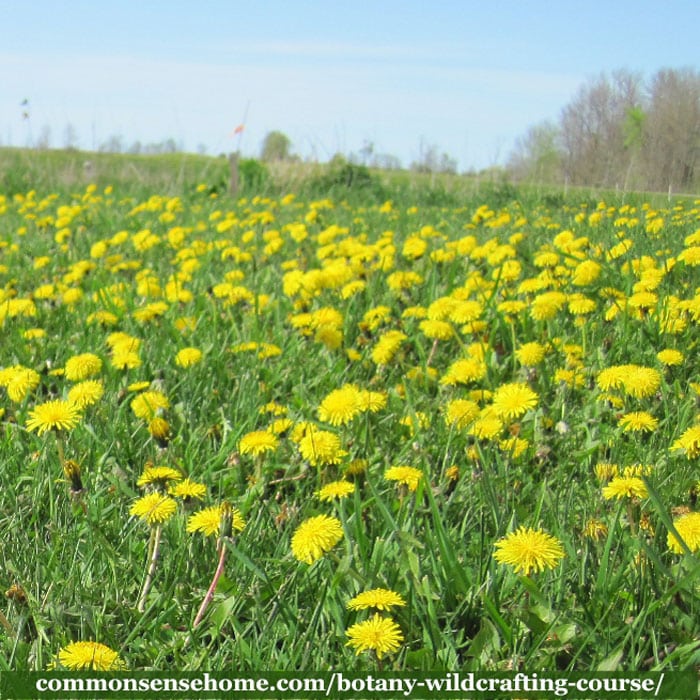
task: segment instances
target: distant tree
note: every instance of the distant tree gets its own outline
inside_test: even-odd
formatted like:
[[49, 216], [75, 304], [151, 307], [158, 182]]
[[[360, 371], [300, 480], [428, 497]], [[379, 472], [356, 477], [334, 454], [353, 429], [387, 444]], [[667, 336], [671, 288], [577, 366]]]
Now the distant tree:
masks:
[[560, 130], [555, 124], [549, 121], [545, 121], [530, 128], [525, 135], [517, 140], [514, 149], [509, 158], [507, 169], [515, 179], [530, 179], [540, 182], [555, 182], [561, 177], [562, 155], [560, 143]]
[[693, 69], [672, 70], [662, 69], [656, 73], [650, 82], [647, 108], [642, 130], [642, 152], [646, 179], [650, 189], [676, 189], [687, 190], [700, 180], [700, 100], [700, 73]]
[[629, 113], [640, 106], [642, 100], [641, 77], [627, 71], [616, 71], [611, 78], [603, 75], [583, 86], [570, 104], [565, 107], [561, 116], [560, 124], [565, 174], [572, 183], [607, 186], [622, 185], [628, 173], [630, 162], [630, 154], [625, 145], [625, 122]]
[[99, 146], [99, 152], [116, 153], [121, 153], [124, 149], [123, 139], [121, 135], [113, 134], [104, 142]]
[[372, 166], [380, 169], [389, 170], [398, 170], [402, 168], [401, 160], [397, 157], [391, 154], [378, 153], [374, 155], [372, 162]]
[[73, 124], [69, 123], [64, 127], [63, 138], [63, 142], [64, 148], [69, 150], [77, 148], [78, 143], [78, 139], [77, 132]]
[[142, 145], [140, 141], [136, 139], [129, 147], [127, 151], [130, 154], [137, 155], [142, 152]]
[[411, 169], [417, 172], [428, 173], [448, 173], [455, 174], [457, 170], [457, 161], [444, 151], [441, 155], [436, 145], [427, 145], [421, 140], [419, 158], [411, 164]]
[[37, 149], [44, 150], [50, 148], [51, 144], [51, 129], [49, 125], [44, 125], [41, 130], [37, 139], [35, 145]]
[[264, 139], [261, 150], [261, 160], [265, 161], [288, 160], [291, 156], [291, 147], [292, 143], [288, 136], [280, 131], [272, 131], [267, 133]]

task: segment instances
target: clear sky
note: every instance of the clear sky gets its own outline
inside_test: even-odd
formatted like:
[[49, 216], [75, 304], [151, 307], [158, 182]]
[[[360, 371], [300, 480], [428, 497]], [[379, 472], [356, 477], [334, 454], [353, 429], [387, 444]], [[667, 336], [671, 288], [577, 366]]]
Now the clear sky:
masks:
[[[335, 152], [356, 153], [369, 141], [376, 152], [396, 155], [406, 167], [420, 156], [421, 143], [452, 155], [462, 171], [502, 163], [526, 128], [545, 119], [555, 120], [585, 80], [622, 67], [648, 77], [661, 68], [699, 67], [700, 0], [431, 0], [198, 0], [0, 0], [0, 144], [30, 145], [49, 127], [52, 146], [63, 147], [67, 124], [73, 125], [80, 148], [92, 149], [118, 134], [127, 146], [134, 141], [155, 142], [172, 137], [189, 151], [204, 146], [211, 155], [240, 149], [245, 155], [258, 155], [265, 133], [280, 129], [291, 138], [293, 151], [305, 158], [329, 159]], [[245, 120], [245, 132], [233, 136], [232, 129]]]

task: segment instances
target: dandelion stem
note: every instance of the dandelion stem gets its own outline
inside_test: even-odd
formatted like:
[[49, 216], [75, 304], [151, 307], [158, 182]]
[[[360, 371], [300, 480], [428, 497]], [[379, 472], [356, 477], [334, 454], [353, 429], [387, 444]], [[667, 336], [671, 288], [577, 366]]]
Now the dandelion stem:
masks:
[[4, 628], [11, 638], [15, 638], [15, 631], [6, 616], [0, 610], [0, 625]]
[[149, 565], [145, 581], [138, 601], [137, 610], [142, 613], [145, 612], [146, 600], [152, 584], [159, 555], [159, 549], [162, 530], [162, 526], [159, 522], [151, 531], [151, 536], [149, 546]]
[[193, 624], [193, 629], [199, 625], [213, 597], [219, 580], [224, 571], [226, 550], [225, 542], [222, 540], [219, 545], [219, 558], [218, 565], [211, 583], [199, 609]]
[[65, 454], [64, 449], [63, 440], [58, 431], [55, 432], [55, 434], [60, 467], [61, 466], [63, 468], [65, 461]]
[[438, 346], [438, 340], [436, 337], [434, 340], [426, 362], [426, 368], [430, 366], [431, 362], [436, 351]]

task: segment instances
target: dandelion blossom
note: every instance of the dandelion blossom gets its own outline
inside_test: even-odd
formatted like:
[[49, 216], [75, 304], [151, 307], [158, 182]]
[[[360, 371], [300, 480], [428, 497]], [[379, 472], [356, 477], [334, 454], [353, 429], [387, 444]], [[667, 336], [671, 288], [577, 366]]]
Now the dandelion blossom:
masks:
[[159, 410], [163, 410], [169, 408], [169, 401], [163, 393], [155, 390], [142, 392], [132, 399], [131, 404], [132, 411], [136, 417], [146, 420], [149, 420], [156, 416]]
[[335, 499], [342, 499], [347, 497], [355, 491], [355, 485], [348, 481], [342, 480], [328, 483], [314, 494], [322, 501], [331, 501]]
[[361, 412], [360, 397], [358, 388], [352, 385], [347, 385], [329, 393], [323, 400], [320, 405], [318, 411], [318, 416], [321, 421], [329, 423], [334, 426], [345, 425], [352, 421], [354, 417]]
[[251, 454], [255, 456], [263, 455], [266, 452], [273, 452], [278, 446], [278, 438], [271, 431], [252, 431], [243, 436], [239, 442], [239, 450], [241, 454]]
[[406, 486], [411, 491], [415, 491], [423, 476], [423, 472], [419, 469], [409, 466], [400, 465], [393, 466], [386, 470], [384, 476], [385, 480], [393, 481]]
[[[674, 520], [673, 524], [678, 533], [691, 552], [695, 552], [700, 550], [700, 512], [689, 512]], [[675, 553], [681, 554], [685, 551], [675, 535], [669, 531], [667, 538], [667, 543], [670, 550]]]
[[151, 485], [165, 485], [171, 481], [180, 481], [183, 477], [179, 471], [169, 466], [147, 466], [137, 481], [137, 486], [141, 487]]
[[659, 420], [647, 412], [642, 411], [624, 414], [619, 420], [619, 425], [623, 428], [624, 432], [653, 432], [658, 426]]
[[[206, 536], [210, 536], [215, 534], [219, 534], [223, 516], [227, 507], [224, 503], [219, 505], [205, 508], [191, 515], [188, 519], [186, 531], [191, 533], [200, 532]], [[233, 508], [231, 512], [232, 517], [230, 522], [234, 530], [241, 531], [245, 528], [246, 523], [238, 509]]]
[[197, 364], [202, 360], [202, 351], [197, 348], [191, 347], [187, 347], [178, 352], [175, 358], [175, 363], [182, 368], [187, 368]]
[[606, 500], [630, 498], [646, 498], [648, 494], [644, 481], [640, 477], [626, 476], [616, 476], [611, 480], [607, 486], [602, 489], [603, 496]]
[[340, 521], [336, 518], [324, 515], [320, 515], [308, 519], [299, 526], [292, 537], [291, 544], [292, 552], [296, 559], [308, 564], [312, 564], [335, 546], [341, 538], [343, 533]]
[[79, 407], [69, 401], [59, 400], [54, 400], [36, 406], [29, 414], [29, 419], [26, 423], [27, 430], [36, 430], [37, 434], [40, 435], [51, 430], [62, 431], [67, 431], [73, 429], [79, 421], [81, 417]]
[[375, 608], [383, 611], [388, 610], [394, 606], [405, 606], [406, 602], [401, 595], [390, 590], [381, 588], [377, 588], [360, 593], [347, 603], [347, 608], [351, 610], [361, 610], [371, 608]]
[[138, 517], [142, 519], [150, 525], [166, 522], [175, 513], [177, 506], [176, 501], [168, 496], [155, 492], [153, 492], [135, 501], [130, 510], [130, 515]]
[[516, 357], [523, 366], [529, 367], [533, 367], [540, 363], [544, 359], [546, 350], [544, 346], [537, 342], [529, 342], [519, 347], [515, 352]]
[[538, 395], [530, 389], [528, 385], [523, 383], [508, 383], [499, 387], [494, 394], [493, 399], [493, 410], [497, 417], [503, 419], [516, 419], [535, 407], [537, 405]]
[[428, 338], [438, 340], [447, 340], [453, 337], [455, 333], [453, 326], [449, 322], [438, 320], [428, 319], [420, 322], [419, 327], [422, 333]]
[[318, 466], [322, 464], [339, 464], [341, 460], [347, 453], [341, 449], [341, 443], [338, 436], [330, 432], [312, 428], [299, 440], [299, 449], [302, 456], [307, 461], [313, 466]]
[[118, 653], [107, 646], [98, 642], [86, 641], [84, 642], [72, 642], [59, 650], [56, 663], [51, 665], [54, 669], [58, 667], [72, 670], [113, 671], [127, 669], [126, 663], [120, 657]]
[[683, 451], [688, 458], [693, 459], [700, 456], [700, 425], [696, 425], [687, 429], [671, 446], [670, 451]]
[[666, 349], [657, 353], [656, 358], [657, 356], [658, 361], [667, 366], [677, 366], [682, 364], [685, 358], [682, 352], [674, 349]]
[[512, 566], [516, 574], [521, 573], [527, 576], [532, 569], [536, 572], [555, 567], [564, 556], [564, 552], [561, 542], [556, 538], [543, 531], [530, 528], [520, 527], [519, 529], [502, 538], [495, 543], [496, 552], [493, 557], [500, 563]]
[[455, 399], [446, 404], [445, 415], [445, 423], [449, 426], [453, 425], [458, 429], [463, 429], [468, 427], [478, 416], [480, 412], [479, 406], [476, 402], [466, 399]]
[[403, 635], [399, 626], [390, 618], [375, 613], [369, 620], [352, 625], [345, 633], [350, 638], [346, 645], [355, 648], [357, 656], [364, 651], [374, 651], [380, 660], [385, 654], [397, 651], [403, 639]]
[[65, 375], [68, 380], [73, 381], [81, 381], [99, 373], [102, 367], [102, 360], [96, 355], [92, 353], [85, 353], [73, 356], [66, 361], [65, 366]]
[[104, 395], [104, 386], [102, 382], [98, 380], [85, 380], [74, 385], [69, 391], [67, 397], [70, 402], [82, 409], [97, 402]]

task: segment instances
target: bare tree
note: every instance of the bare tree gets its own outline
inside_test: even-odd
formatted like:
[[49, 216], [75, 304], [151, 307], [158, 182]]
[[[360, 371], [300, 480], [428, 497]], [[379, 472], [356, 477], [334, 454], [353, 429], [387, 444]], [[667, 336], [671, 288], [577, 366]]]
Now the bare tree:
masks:
[[603, 75], [583, 86], [571, 103], [564, 108], [560, 120], [565, 174], [572, 183], [609, 186], [622, 185], [628, 173], [631, 156], [625, 142], [625, 123], [631, 110], [637, 109], [642, 102], [641, 79], [638, 75], [623, 70], [614, 72], [611, 78]]
[[650, 189], [689, 190], [699, 178], [700, 160], [700, 73], [692, 69], [661, 69], [651, 80], [649, 88], [649, 103], [644, 124], [642, 148], [646, 180]]

